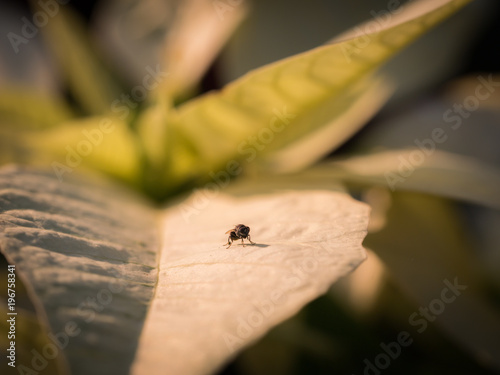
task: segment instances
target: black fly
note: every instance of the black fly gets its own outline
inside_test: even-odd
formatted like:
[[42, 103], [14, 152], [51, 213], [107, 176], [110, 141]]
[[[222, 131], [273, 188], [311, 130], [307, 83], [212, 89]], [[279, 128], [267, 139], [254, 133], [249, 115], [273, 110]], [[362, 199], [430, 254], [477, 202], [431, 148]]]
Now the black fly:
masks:
[[232, 242], [236, 240], [241, 239], [243, 246], [245, 246], [243, 239], [248, 239], [248, 240], [251, 244], [255, 244], [255, 243], [251, 241], [249, 233], [250, 232], [250, 228], [249, 227], [242, 224], [238, 224], [232, 229], [226, 232], [226, 234], [229, 233], [228, 241], [226, 245], [230, 245], [226, 248], [229, 248], [232, 244]]

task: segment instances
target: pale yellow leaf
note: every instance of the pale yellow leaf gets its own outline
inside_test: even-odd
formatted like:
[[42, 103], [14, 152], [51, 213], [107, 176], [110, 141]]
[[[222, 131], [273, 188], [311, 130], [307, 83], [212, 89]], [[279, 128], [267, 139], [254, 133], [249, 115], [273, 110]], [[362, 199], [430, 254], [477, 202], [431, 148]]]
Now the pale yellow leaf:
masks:
[[[180, 106], [177, 118], [172, 114], [170, 118], [173, 129], [168, 136], [175, 138], [179, 132], [182, 138], [189, 139], [191, 149], [186, 152], [184, 143], [175, 144], [166, 151], [171, 165], [167, 172], [169, 181], [183, 181], [192, 177], [203, 178], [211, 171], [221, 168], [227, 160], [235, 159], [251, 161], [266, 154], [283, 148], [328, 124], [344, 110], [348, 109], [361, 94], [361, 83], [397, 52], [431, 27], [468, 2], [468, 0], [446, 0], [432, 1], [425, 0], [417, 2], [382, 27], [362, 35], [311, 50], [252, 71], [227, 86], [219, 92], [213, 92]], [[343, 136], [333, 143], [338, 145], [360, 127], [355, 122], [342, 132]], [[345, 123], [339, 122], [339, 126], [347, 127]]]
[[424, 192], [472, 202], [500, 209], [500, 170], [494, 166], [479, 161], [473, 158], [436, 150], [429, 154], [419, 149], [403, 149], [401, 150], [382, 151], [360, 156], [356, 156], [342, 160], [324, 163], [304, 172], [304, 178], [341, 180], [354, 183], [380, 185], [385, 186], [394, 191], [405, 190]]
[[[278, 191], [274, 193], [244, 196], [233, 197], [220, 194], [208, 200], [206, 207], [197, 210], [205, 195], [201, 192], [169, 210], [164, 223], [164, 241], [159, 266], [159, 277], [155, 297], [147, 318], [134, 368], [133, 374], [207, 374], [213, 372], [244, 346], [262, 336], [273, 326], [295, 314], [303, 305], [327, 291], [330, 285], [358, 265], [365, 257], [361, 242], [366, 232], [367, 208], [343, 193], [327, 191]], [[227, 235], [222, 234], [239, 222], [251, 226], [251, 238], [257, 245], [243, 247], [237, 242], [228, 249], [223, 245]], [[191, 208], [197, 212], [189, 216]]]
[[380, 80], [371, 80], [363, 87], [363, 91], [359, 96], [349, 97], [353, 102], [349, 103], [335, 113], [326, 113], [332, 119], [324, 126], [284, 148], [271, 153], [260, 162], [259, 168], [267, 172], [284, 173], [297, 171], [313, 164], [330, 153], [335, 148], [340, 146], [342, 142], [367, 123], [370, 118], [379, 111], [386, 102], [394, 89], [388, 81]]

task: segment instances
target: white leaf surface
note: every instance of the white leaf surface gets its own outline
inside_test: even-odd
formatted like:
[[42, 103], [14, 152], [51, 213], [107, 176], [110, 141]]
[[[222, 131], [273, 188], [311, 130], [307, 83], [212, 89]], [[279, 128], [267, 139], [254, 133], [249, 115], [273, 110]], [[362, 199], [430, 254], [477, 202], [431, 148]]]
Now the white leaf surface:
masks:
[[[0, 248], [30, 289], [39, 315], [46, 320], [48, 329], [53, 333], [63, 332], [68, 322], [74, 322], [82, 332], [71, 338], [63, 351], [72, 374], [207, 374], [213, 372], [239, 350], [263, 335], [272, 327], [293, 315], [307, 303], [325, 292], [333, 282], [355, 268], [366, 256], [361, 244], [366, 232], [369, 208], [341, 192], [322, 190], [273, 191], [264, 189], [236, 190], [234, 195], [220, 193], [204, 201], [201, 191], [161, 212], [162, 227], [158, 228], [155, 211], [137, 198], [112, 185], [81, 179], [61, 183], [49, 173], [5, 167], [0, 173]], [[224, 233], [238, 223], [249, 224], [254, 245], [244, 247], [237, 243], [228, 249], [223, 245], [227, 237]], [[157, 236], [161, 241], [161, 255], [157, 256]]]
[[[65, 334], [69, 327], [75, 327], [68, 332], [80, 332], [74, 336], [67, 336], [68, 342], [63, 351], [72, 374], [126, 374], [132, 360], [149, 302], [152, 296], [156, 279], [156, 235], [153, 211], [144, 204], [139, 204], [136, 196], [130, 196], [114, 186], [110, 187], [87, 179], [81, 179], [71, 182], [60, 183], [54, 174], [8, 167], [0, 171], [0, 249], [10, 263], [16, 265], [16, 271], [26, 284], [39, 315], [46, 323], [52, 333], [58, 337]], [[22, 363], [30, 368], [32, 363]]]
[[[164, 225], [164, 241], [160, 263], [158, 284], [154, 301], [146, 322], [134, 368], [133, 374], [207, 374], [213, 372], [237, 350], [260, 337], [275, 325], [293, 315], [308, 302], [326, 292], [332, 283], [358, 265], [366, 256], [361, 244], [367, 225], [367, 207], [339, 192], [309, 190], [271, 193], [247, 197], [220, 196], [212, 199], [206, 208], [189, 217], [188, 221], [182, 220], [189, 208], [195, 208], [203, 198], [200, 193], [184, 203], [169, 210]], [[257, 245], [243, 247], [236, 243], [228, 250], [223, 244], [226, 237], [222, 234], [239, 222], [251, 227], [251, 238]]]

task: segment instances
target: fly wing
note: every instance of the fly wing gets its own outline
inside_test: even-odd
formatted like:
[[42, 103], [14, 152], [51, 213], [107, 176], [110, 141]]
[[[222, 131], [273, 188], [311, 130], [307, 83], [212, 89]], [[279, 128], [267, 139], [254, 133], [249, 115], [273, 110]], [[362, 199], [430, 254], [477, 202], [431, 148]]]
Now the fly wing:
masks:
[[226, 232], [224, 233], [227, 234], [233, 231], [235, 229], [231, 229]]

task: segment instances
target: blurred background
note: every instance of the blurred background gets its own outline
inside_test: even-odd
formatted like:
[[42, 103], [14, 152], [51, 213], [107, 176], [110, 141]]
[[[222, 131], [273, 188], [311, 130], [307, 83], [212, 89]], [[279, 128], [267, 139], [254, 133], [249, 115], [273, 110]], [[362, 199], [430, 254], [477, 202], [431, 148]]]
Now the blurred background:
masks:
[[[353, 196], [372, 206], [372, 219], [365, 245], [369, 250], [368, 259], [354, 273], [334, 286], [329, 293], [308, 305], [296, 316], [273, 330], [263, 339], [236, 357], [220, 374], [422, 374], [500, 374], [500, 214], [496, 209], [405, 189], [392, 191], [386, 187], [345, 179]], [[339, 158], [415, 146], [414, 141], [428, 138], [435, 127], [443, 127], [443, 113], [475, 93], [480, 77], [500, 82], [500, 3], [495, 0], [476, 0], [415, 42], [383, 68], [383, 73], [396, 83], [396, 91], [384, 108], [355, 136], [329, 156]], [[216, 89], [254, 68], [321, 45], [342, 32], [377, 15], [388, 7], [389, 0], [323, 1], [277, 0], [273, 1], [255, 0], [251, 2], [226, 1], [232, 8], [247, 7], [246, 17], [204, 75], [200, 84], [180, 100]], [[144, 75], [144, 66], [155, 66], [162, 58], [162, 42], [175, 14], [176, 3], [164, 0], [69, 1], [70, 6], [80, 14], [101, 58], [125, 88], [137, 85]], [[0, 86], [21, 85], [47, 94], [63, 91], [71, 103], [72, 97], [41, 36], [37, 34], [15, 54], [6, 34], [19, 28], [19, 20], [32, 14], [28, 2], [1, 0]], [[462, 126], [449, 134], [449, 139], [438, 146], [440, 150], [472, 158], [497, 169], [500, 165], [500, 95], [495, 90], [474, 112], [463, 118]], [[419, 325], [411, 324], [411, 317], [430, 306], [455, 279], [468, 288], [435, 317], [430, 317], [422, 333]], [[413, 341], [385, 366], [379, 355], [385, 352], [381, 345], [396, 341], [401, 332], [408, 332]], [[445, 180], [441, 189], [448, 189]]]

